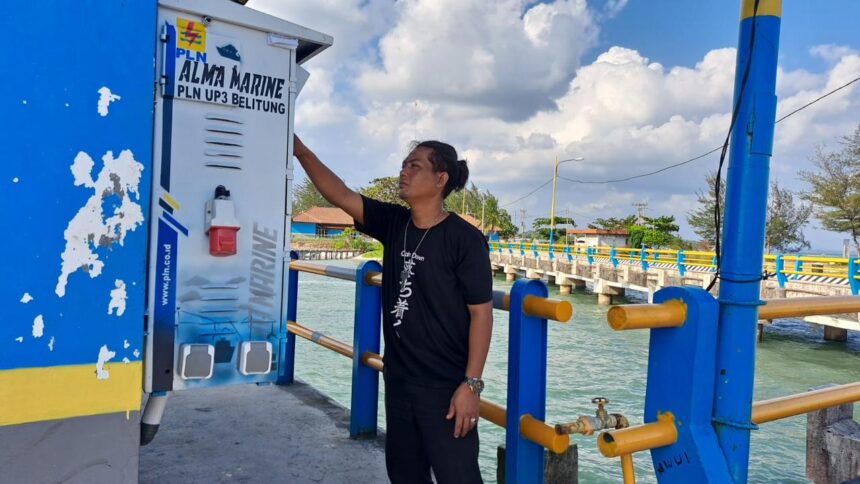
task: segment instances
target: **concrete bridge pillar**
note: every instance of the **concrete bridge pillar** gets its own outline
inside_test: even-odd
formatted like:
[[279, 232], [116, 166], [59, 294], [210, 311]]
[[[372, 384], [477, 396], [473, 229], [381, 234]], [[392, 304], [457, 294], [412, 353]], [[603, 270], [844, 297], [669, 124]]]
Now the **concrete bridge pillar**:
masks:
[[527, 269], [526, 272], [526, 278], [531, 279], [539, 280], [542, 279], [542, 275], [538, 270], [532, 269]]
[[581, 279], [570, 279], [574, 288], [580, 290], [584, 290], [586, 287], [586, 281]]
[[513, 282], [517, 279], [518, 273], [517, 269], [511, 265], [504, 265], [504, 272], [506, 276], [506, 282]]
[[556, 283], [559, 287], [560, 294], [570, 294], [572, 287], [572, 280], [559, 273], [556, 273], [555, 278]]
[[843, 342], [847, 340], [848, 332], [849, 330], [830, 326], [823, 326], [824, 330], [824, 340], [828, 341], [832, 341]]
[[613, 296], [624, 296], [625, 291], [624, 289], [608, 285], [605, 281], [598, 279], [595, 284], [594, 292], [598, 294], [598, 305], [611, 305], [613, 300]]

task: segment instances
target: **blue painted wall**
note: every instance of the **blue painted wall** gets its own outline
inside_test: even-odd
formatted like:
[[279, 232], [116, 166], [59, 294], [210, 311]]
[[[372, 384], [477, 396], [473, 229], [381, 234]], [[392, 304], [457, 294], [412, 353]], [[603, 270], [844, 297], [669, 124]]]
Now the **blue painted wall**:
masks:
[[304, 223], [292, 223], [292, 235], [298, 235], [315, 236], [316, 232], [316, 224]]
[[[151, 179], [156, 1], [93, 0], [89, 1], [5, 2], [0, 28], [6, 38], [0, 89], [0, 143], [5, 155], [0, 166], [0, 219], [7, 233], [0, 240], [4, 273], [0, 283], [3, 322], [0, 326], [0, 370], [19, 368], [94, 363], [103, 344], [116, 353], [112, 363], [142, 359], [147, 222], [127, 233], [123, 242], [104, 247], [88, 244], [104, 265], [101, 275], [92, 279], [82, 268], [69, 275], [64, 298], [55, 294], [66, 244], [64, 234], [70, 222], [94, 194], [94, 189], [76, 185], [71, 168], [79, 152], [85, 152], [95, 163], [90, 174], [96, 179], [103, 168], [102, 157], [110, 150], [116, 159], [127, 149], [143, 167], [136, 194], [128, 193], [129, 201], [140, 206], [143, 216], [148, 218]], [[124, 315], [107, 314], [116, 279], [125, 281], [127, 297]], [[102, 86], [122, 97], [109, 104], [107, 117], [96, 111]], [[102, 199], [103, 219], [110, 217], [122, 198], [117, 195]], [[33, 337], [33, 320], [41, 314], [45, 325], [42, 338]], [[19, 301], [26, 292], [34, 299], [26, 304]]]

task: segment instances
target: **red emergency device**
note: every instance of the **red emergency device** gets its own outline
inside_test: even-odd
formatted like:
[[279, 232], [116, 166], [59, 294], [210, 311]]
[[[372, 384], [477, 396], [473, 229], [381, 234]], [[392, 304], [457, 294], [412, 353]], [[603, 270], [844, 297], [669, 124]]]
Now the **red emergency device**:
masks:
[[235, 208], [230, 197], [230, 191], [220, 184], [215, 190], [215, 198], [207, 202], [206, 207], [205, 231], [209, 237], [210, 254], [219, 257], [231, 256], [237, 254], [237, 233], [241, 227], [235, 216]]

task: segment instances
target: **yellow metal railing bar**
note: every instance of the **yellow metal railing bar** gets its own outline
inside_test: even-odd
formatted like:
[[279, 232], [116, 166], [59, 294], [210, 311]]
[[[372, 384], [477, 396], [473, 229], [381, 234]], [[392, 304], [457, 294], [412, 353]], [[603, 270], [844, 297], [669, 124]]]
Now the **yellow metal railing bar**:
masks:
[[687, 316], [687, 305], [678, 299], [660, 304], [639, 304], [614, 306], [608, 311], [607, 316], [610, 327], [615, 330], [626, 330], [652, 328], [678, 327], [683, 325]]
[[[764, 320], [820, 315], [854, 313], [860, 312], [860, 296], [819, 296], [764, 300], [764, 305], [759, 307], [759, 319]], [[660, 304], [631, 304], [614, 306], [607, 312], [607, 319], [610, 326], [616, 330], [670, 327], [676, 327], [681, 326], [686, 318], [686, 306], [679, 301], [668, 301]]]
[[773, 399], [753, 403], [752, 412], [752, 423], [759, 424], [799, 415], [822, 409], [854, 402], [860, 401], [860, 382], [851, 383]]
[[[573, 307], [569, 301], [531, 296], [526, 296], [523, 305], [523, 310], [526, 315], [562, 322], [568, 322], [573, 316]], [[351, 281], [355, 281], [355, 271], [347, 267], [321, 265], [302, 261], [294, 261], [290, 263], [290, 270], [309, 273]], [[510, 308], [510, 294], [502, 291], [494, 291], [494, 308], [508, 311]], [[376, 286], [382, 286], [382, 274], [378, 272], [368, 272], [365, 283]]]
[[[520, 420], [520, 434], [525, 438], [558, 454], [565, 452], [570, 444], [569, 435], [557, 435], [554, 427], [525, 413]], [[345, 343], [312, 330], [292, 321], [288, 321], [288, 331], [292, 333], [349, 358], [353, 358], [353, 348]], [[481, 399], [479, 412], [481, 417], [501, 427], [506, 428], [506, 409], [495, 403]], [[384, 364], [380, 355], [370, 352], [364, 352], [361, 359], [364, 364], [380, 372], [384, 369]]]

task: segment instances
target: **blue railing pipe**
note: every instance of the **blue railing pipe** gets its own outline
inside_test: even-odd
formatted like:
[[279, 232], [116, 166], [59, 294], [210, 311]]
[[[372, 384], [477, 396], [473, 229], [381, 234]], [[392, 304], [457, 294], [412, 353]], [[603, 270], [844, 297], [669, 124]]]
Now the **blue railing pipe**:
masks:
[[523, 310], [523, 304], [526, 297], [531, 295], [544, 298], [548, 296], [547, 286], [541, 281], [535, 280], [520, 280], [515, 283], [511, 290], [509, 314], [508, 373], [505, 472], [506, 482], [519, 483], [543, 483], [544, 465], [544, 448], [522, 437], [520, 433], [520, 420], [523, 415], [528, 414], [541, 421], [545, 420], [547, 350], [547, 320], [526, 315]]
[[[279, 334], [279, 340], [280, 350], [279, 354], [278, 375], [276, 384], [286, 385], [294, 383], [295, 355], [295, 348], [296, 336], [288, 332], [287, 327], [287, 321], [295, 321], [297, 317], [298, 285], [298, 272], [290, 269], [288, 275], [286, 318], [288, 320], [282, 322]], [[298, 259], [298, 253], [291, 250], [289, 255], [291, 261]]]
[[369, 284], [368, 274], [372, 272], [381, 273], [383, 268], [377, 261], [366, 261], [357, 268], [355, 282], [355, 305], [352, 377], [352, 389], [350, 413], [350, 438], [377, 435], [379, 373], [363, 363], [362, 358], [366, 352], [380, 354], [381, 309], [382, 303], [381, 287]]
[[736, 121], [732, 128], [720, 270], [720, 311], [714, 405], [714, 424], [731, 479], [737, 483], [747, 482], [748, 471], [755, 360], [757, 317], [763, 257], [770, 158], [772, 151], [776, 104], [775, 87], [782, 0], [743, 0], [737, 56], [734, 106], [738, 106]]

